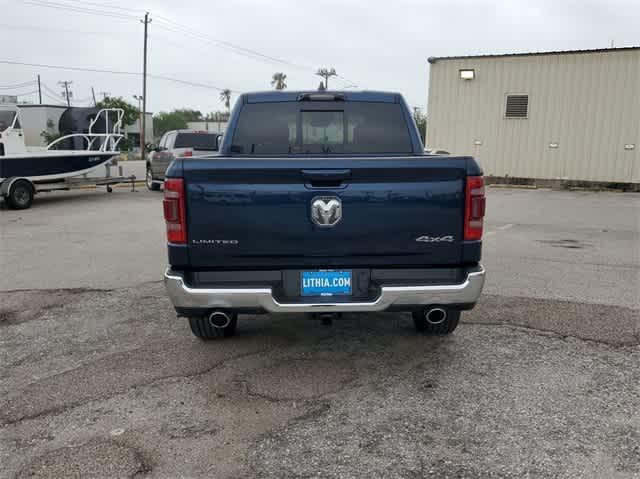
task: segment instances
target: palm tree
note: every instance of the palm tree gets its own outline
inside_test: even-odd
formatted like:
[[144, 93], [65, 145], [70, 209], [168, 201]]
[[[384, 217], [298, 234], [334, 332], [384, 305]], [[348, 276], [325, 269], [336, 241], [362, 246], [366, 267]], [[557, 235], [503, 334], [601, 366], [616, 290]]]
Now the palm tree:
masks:
[[331, 76], [337, 76], [337, 74], [334, 68], [329, 69], [327, 68], [319, 68], [317, 72], [316, 71], [316, 75], [321, 77], [325, 79], [324, 84], [325, 89], [328, 89], [328, 81]]
[[271, 85], [275, 87], [276, 90], [282, 90], [286, 88], [287, 86], [285, 82], [286, 80], [287, 75], [281, 72], [277, 72], [273, 74], [272, 78]]
[[230, 112], [230, 108], [231, 90], [227, 89], [225, 89], [221, 91], [220, 96], [220, 101], [224, 102], [224, 104], [228, 111]]

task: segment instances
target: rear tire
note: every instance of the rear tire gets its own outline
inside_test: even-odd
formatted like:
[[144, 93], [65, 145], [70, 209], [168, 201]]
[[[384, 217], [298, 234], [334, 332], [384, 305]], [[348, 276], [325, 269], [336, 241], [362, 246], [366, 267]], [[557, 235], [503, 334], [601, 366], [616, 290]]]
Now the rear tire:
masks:
[[153, 175], [152, 171], [150, 167], [147, 167], [145, 180], [147, 188], [151, 191], [157, 191], [161, 188], [160, 187], [159, 183], [154, 182]]
[[9, 208], [18, 210], [23, 209], [27, 209], [31, 207], [35, 193], [32, 184], [26, 180], [16, 180], [11, 186], [5, 199]]
[[230, 313], [231, 321], [229, 325], [223, 328], [216, 328], [210, 325], [208, 319], [208, 315], [190, 317], [188, 318], [190, 327], [193, 334], [199, 338], [205, 340], [222, 339], [230, 337], [235, 334], [237, 323], [237, 314], [233, 313]]
[[438, 324], [432, 324], [428, 322], [424, 316], [424, 310], [416, 311], [412, 313], [414, 323], [416, 330], [428, 335], [444, 335], [451, 334], [456, 328], [459, 322], [462, 311], [446, 309], [447, 315], [445, 320]]

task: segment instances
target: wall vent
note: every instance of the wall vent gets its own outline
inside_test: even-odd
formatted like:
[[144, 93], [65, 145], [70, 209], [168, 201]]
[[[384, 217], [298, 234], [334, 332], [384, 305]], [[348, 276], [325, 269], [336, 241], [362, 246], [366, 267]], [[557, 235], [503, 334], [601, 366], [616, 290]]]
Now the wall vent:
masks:
[[505, 118], [528, 118], [528, 95], [507, 95], [506, 101], [506, 105]]

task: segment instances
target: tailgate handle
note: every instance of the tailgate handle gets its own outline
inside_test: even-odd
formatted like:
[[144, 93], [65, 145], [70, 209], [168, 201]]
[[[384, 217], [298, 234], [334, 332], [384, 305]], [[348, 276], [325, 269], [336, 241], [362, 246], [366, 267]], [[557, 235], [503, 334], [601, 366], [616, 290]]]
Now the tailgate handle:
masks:
[[351, 178], [351, 169], [323, 169], [321, 170], [302, 170], [302, 176], [305, 181], [315, 187], [333, 187], [340, 186], [342, 182]]

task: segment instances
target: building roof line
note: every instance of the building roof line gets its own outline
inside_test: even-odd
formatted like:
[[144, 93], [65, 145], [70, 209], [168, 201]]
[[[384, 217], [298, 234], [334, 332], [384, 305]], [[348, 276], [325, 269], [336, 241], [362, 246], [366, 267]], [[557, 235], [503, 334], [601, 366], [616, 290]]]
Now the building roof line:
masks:
[[427, 61], [430, 63], [434, 63], [438, 61], [448, 60], [492, 58], [507, 57], [537, 56], [548, 55], [578, 54], [599, 53], [611, 53], [623, 51], [640, 50], [640, 46], [632, 46], [628, 47], [621, 47], [597, 49], [571, 50], [548, 51], [534, 52], [509, 53], [503, 54], [482, 54], [474, 55], [454, 56], [432, 57], [428, 57]]

